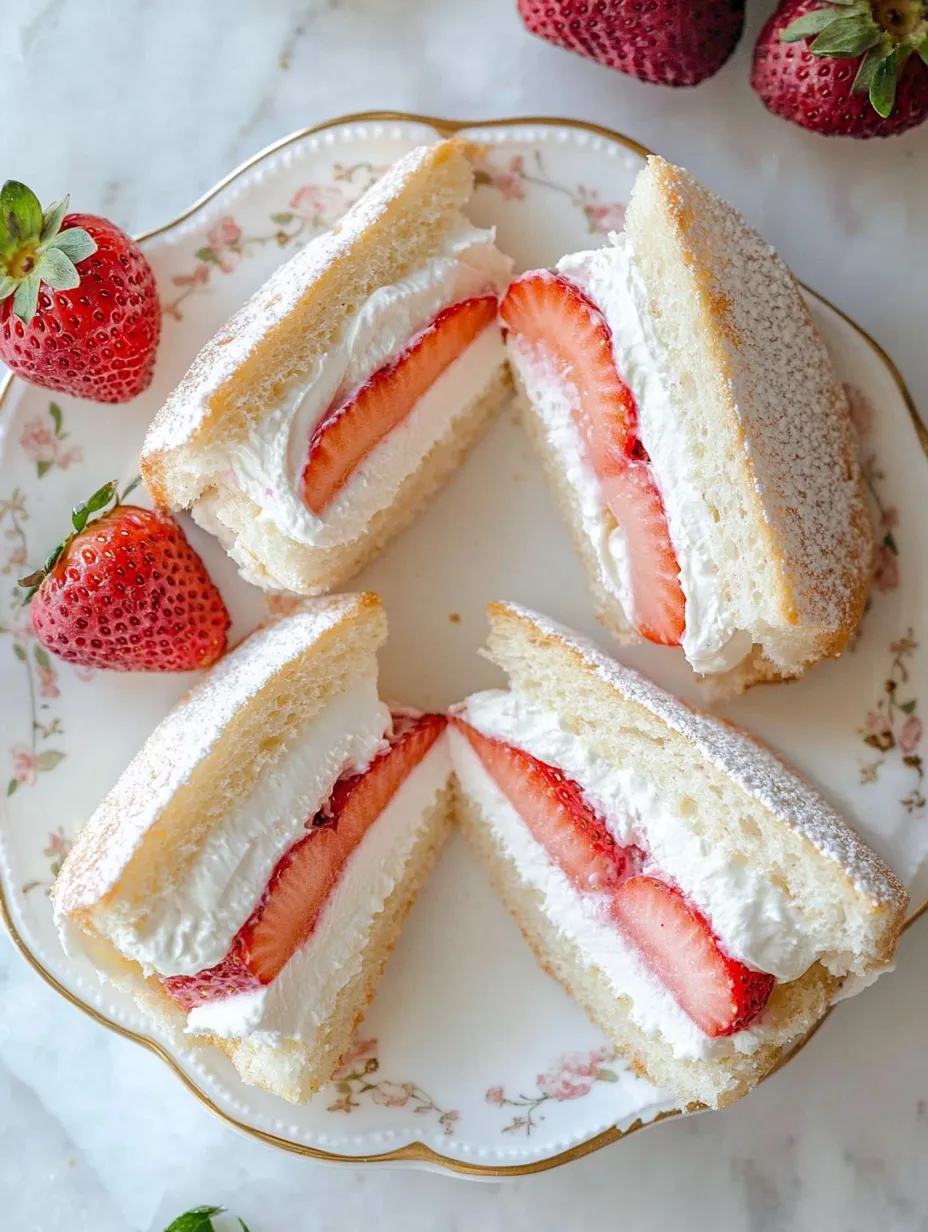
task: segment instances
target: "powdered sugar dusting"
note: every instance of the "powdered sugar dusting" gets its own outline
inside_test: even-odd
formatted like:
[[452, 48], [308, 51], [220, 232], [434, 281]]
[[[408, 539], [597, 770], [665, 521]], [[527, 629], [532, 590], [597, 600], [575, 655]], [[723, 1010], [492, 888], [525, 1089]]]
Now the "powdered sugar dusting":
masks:
[[315, 238], [281, 267], [200, 351], [184, 378], [168, 399], [149, 429], [143, 452], [152, 453], [176, 447], [188, 440], [203, 420], [209, 398], [229, 380], [271, 328], [292, 312], [309, 287], [319, 279], [384, 212], [408, 180], [433, 154], [434, 147], [421, 146], [402, 156], [351, 208], [333, 229]]
[[[710, 341], [745, 433], [745, 449], [766, 519], [777, 537], [781, 561], [801, 623], [839, 630], [855, 620], [872, 548], [870, 526], [856, 454], [856, 443], [843, 390], [791, 272], [757, 232], [731, 207], [683, 171], [653, 156], [638, 182], [654, 176], [678, 236], [701, 303], [712, 324]], [[636, 187], [628, 213], [628, 232], [634, 243], [637, 228]]]
[[543, 636], [557, 640], [576, 651], [591, 669], [626, 700], [639, 704], [672, 729], [691, 741], [706, 760], [723, 772], [795, 832], [807, 839], [820, 853], [840, 866], [859, 892], [879, 905], [902, 907], [908, 898], [896, 874], [872, 851], [823, 796], [784, 764], [770, 749], [745, 732], [693, 708], [602, 652], [595, 644], [547, 617], [515, 604], [504, 603], [499, 606], [534, 626]]
[[293, 614], [256, 631], [220, 661], [162, 721], [120, 777], [116, 785], [78, 835], [55, 885], [55, 917], [92, 906], [117, 883], [151, 825], [217, 742], [228, 722], [287, 664], [309, 651], [325, 633], [361, 612], [370, 599], [363, 595], [349, 594], [308, 601]]

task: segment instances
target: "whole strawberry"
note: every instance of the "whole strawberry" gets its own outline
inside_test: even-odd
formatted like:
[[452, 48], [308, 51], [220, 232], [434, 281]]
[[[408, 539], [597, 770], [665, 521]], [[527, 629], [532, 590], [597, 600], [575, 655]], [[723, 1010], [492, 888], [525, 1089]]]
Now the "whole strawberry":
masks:
[[70, 662], [92, 667], [131, 671], [185, 671], [211, 666], [225, 650], [229, 618], [225, 605], [202, 562], [173, 518], [139, 507], [120, 503], [115, 483], [108, 483], [72, 512], [73, 532], [47, 557], [44, 567], [19, 582], [30, 589], [26, 601], [31, 601], [33, 625], [38, 639], [49, 651]]
[[518, 0], [518, 10], [528, 30], [563, 48], [574, 51], [647, 82], [676, 86], [693, 86], [716, 73], [729, 58], [742, 34], [745, 0], [635, 0]]
[[22, 183], [7, 181], [0, 192], [0, 357], [11, 370], [31, 383], [99, 402], [127, 402], [150, 385], [161, 326], [160, 307], [153, 271], [138, 245], [110, 221], [92, 215], [67, 214], [68, 197], [43, 212], [36, 195]]
[[864, 138], [895, 135], [921, 124], [928, 116], [928, 4], [923, 0], [841, 0], [823, 5], [817, 0], [785, 0], [762, 30], [755, 48], [752, 85], [768, 110], [805, 128], [824, 135]]

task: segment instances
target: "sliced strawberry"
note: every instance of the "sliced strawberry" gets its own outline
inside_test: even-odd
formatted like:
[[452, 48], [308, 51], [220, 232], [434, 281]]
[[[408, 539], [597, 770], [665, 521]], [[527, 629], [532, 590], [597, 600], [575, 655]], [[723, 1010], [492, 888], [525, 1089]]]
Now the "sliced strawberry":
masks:
[[578, 785], [560, 770], [533, 757], [521, 749], [484, 735], [459, 718], [453, 718], [454, 725], [466, 737], [485, 768], [534, 836], [580, 891], [603, 890], [617, 885], [627, 866], [627, 855], [607, 829], [604, 822], [585, 799]]
[[632, 616], [639, 633], [650, 641], [667, 645], [680, 645], [685, 629], [685, 597], [681, 586], [677, 559], [670, 538], [662, 499], [645, 463], [630, 463], [621, 472], [603, 481], [602, 490], [607, 505], [626, 538], [633, 608]]
[[636, 442], [637, 409], [634, 397], [616, 370], [610, 329], [601, 311], [583, 292], [565, 278], [544, 270], [529, 272], [512, 282], [500, 306], [500, 315], [508, 330], [534, 348], [541, 348], [575, 388], [579, 397], [577, 418], [587, 444], [591, 465], [600, 478], [617, 473], [629, 458]]
[[503, 322], [514, 335], [549, 355], [577, 392], [575, 415], [591, 465], [601, 484], [603, 499], [627, 536], [634, 612], [628, 614], [643, 638], [667, 645], [679, 645], [685, 628], [685, 600], [679, 580], [679, 568], [669, 534], [663, 503], [648, 466], [648, 456], [637, 434], [638, 415], [634, 397], [616, 369], [610, 328], [596, 305], [566, 278], [546, 271], [535, 271], [524, 275], [511, 285], [499, 308]]
[[455, 360], [497, 317], [497, 299], [491, 295], [466, 300], [442, 310], [399, 356], [376, 371], [367, 382], [332, 407], [317, 426], [310, 441], [308, 458], [302, 477], [305, 503], [313, 513], [320, 515], [362, 460], [409, 415], [416, 403]]
[[340, 778], [325, 808], [306, 824], [310, 831], [284, 854], [274, 869], [261, 901], [235, 938], [227, 958], [215, 966], [191, 976], [168, 977], [163, 981], [167, 992], [187, 1011], [201, 1002], [260, 987], [271, 982], [311, 932], [350, 855], [414, 768], [420, 763], [447, 725], [442, 715], [425, 715], [411, 723], [404, 719], [388, 750], [379, 755], [365, 772]]
[[765, 1006], [775, 983], [774, 976], [756, 971], [724, 955], [706, 918], [685, 900], [680, 891], [650, 876], [638, 875], [627, 879], [615, 892], [614, 915], [623, 933], [635, 944], [647, 964], [697, 1026], [709, 1037], [729, 1036], [749, 1025]]

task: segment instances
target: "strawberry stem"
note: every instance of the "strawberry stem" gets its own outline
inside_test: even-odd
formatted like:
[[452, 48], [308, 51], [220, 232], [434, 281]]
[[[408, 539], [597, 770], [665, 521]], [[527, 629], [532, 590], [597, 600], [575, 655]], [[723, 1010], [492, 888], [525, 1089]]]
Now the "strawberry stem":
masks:
[[81, 280], [76, 265], [97, 251], [96, 243], [84, 228], [72, 227], [61, 230], [69, 202], [68, 196], [43, 211], [36, 195], [26, 185], [9, 179], [0, 189], [0, 302], [13, 294], [13, 312], [27, 325], [35, 314], [40, 286], [44, 283], [54, 290], [75, 289]]
[[[117, 481], [113, 480], [103, 485], [85, 501], [73, 507], [71, 515], [72, 530], [65, 539], [50, 552], [41, 568], [18, 580], [18, 585], [27, 589], [23, 601], [23, 606], [28, 605], [44, 579], [51, 572], [58, 560], [74, 538], [85, 529], [92, 514], [105, 512], [112, 501], [114, 510], [121, 502], [117, 487]], [[140, 481], [138, 477], [125, 490], [123, 497], [129, 493]]]
[[811, 39], [808, 49], [814, 56], [861, 60], [851, 89], [855, 93], [867, 93], [872, 107], [884, 120], [891, 115], [902, 70], [914, 50], [928, 66], [928, 4], [923, 0], [834, 0], [831, 4], [807, 12], [779, 31], [780, 41], [790, 43]]

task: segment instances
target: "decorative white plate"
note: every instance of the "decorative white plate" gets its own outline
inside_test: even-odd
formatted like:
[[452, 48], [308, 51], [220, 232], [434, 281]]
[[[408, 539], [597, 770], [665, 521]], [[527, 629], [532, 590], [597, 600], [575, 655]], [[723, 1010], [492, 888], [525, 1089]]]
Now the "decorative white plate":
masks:
[[[300, 1109], [241, 1085], [224, 1057], [208, 1049], [178, 1056], [154, 1036], [132, 1004], [60, 952], [46, 892], [74, 833], [190, 678], [81, 671], [48, 657], [36, 641], [14, 584], [59, 539], [71, 505], [113, 476], [130, 478], [146, 424], [202, 343], [295, 247], [325, 228], [403, 151], [458, 126], [414, 117], [372, 116], [342, 119], [285, 140], [242, 167], [179, 220], [144, 238], [164, 304], [164, 329], [154, 386], [128, 407], [98, 407], [9, 381], [0, 400], [0, 905], [14, 939], [33, 966], [72, 1003], [160, 1054], [201, 1101], [237, 1127], [287, 1149], [325, 1159], [410, 1161], [477, 1175], [525, 1173], [576, 1157], [659, 1117], [670, 1106], [664, 1094], [626, 1072], [580, 1010], [540, 970], [457, 836], [413, 911], [341, 1080]], [[852, 322], [811, 294], [812, 308], [853, 395], [883, 545], [872, 603], [854, 650], [795, 685], [757, 690], [724, 712], [769, 740], [820, 784], [909, 883], [917, 906], [928, 897], [923, 857], [928, 854], [922, 728], [927, 667], [917, 643], [926, 606], [925, 463], [906, 390], [886, 357]], [[381, 667], [385, 694], [436, 709], [494, 681], [494, 670], [474, 653], [485, 637], [484, 604], [495, 596], [520, 600], [600, 638], [587, 590], [532, 453], [511, 414], [504, 415], [428, 513], [356, 581], [385, 597], [392, 633]], [[550, 264], [564, 252], [597, 244], [618, 227], [644, 152], [625, 138], [573, 122], [531, 119], [467, 127], [487, 147], [472, 212], [476, 222], [498, 224], [500, 243], [522, 267]], [[241, 581], [215, 542], [187, 526], [234, 614], [234, 636], [242, 636], [264, 613], [264, 597]], [[678, 653], [647, 646], [621, 656], [693, 700], [698, 692]]]

